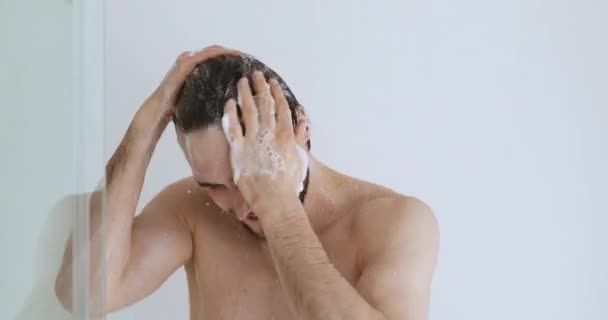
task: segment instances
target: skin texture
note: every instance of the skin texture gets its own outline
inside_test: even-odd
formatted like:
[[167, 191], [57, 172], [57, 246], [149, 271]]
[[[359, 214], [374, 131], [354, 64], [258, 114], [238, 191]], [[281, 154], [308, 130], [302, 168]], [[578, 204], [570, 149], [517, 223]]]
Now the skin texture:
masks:
[[[178, 268], [185, 266], [189, 286], [191, 319], [428, 319], [430, 288], [438, 251], [438, 226], [431, 209], [423, 202], [377, 185], [344, 175], [327, 167], [308, 153], [310, 180], [307, 198], [302, 205], [295, 187], [301, 178], [297, 173], [305, 164], [297, 154], [296, 145], [305, 146], [310, 138], [309, 123], [303, 113], [294, 128], [280, 87], [255, 74], [239, 82], [246, 135], [241, 132], [233, 100], [227, 102], [225, 112], [227, 118], [224, 128], [218, 125], [186, 134], [177, 131], [178, 141], [192, 170], [192, 176], [176, 182], [165, 188], [134, 218], [135, 211], [147, 166], [157, 141], [167, 124], [180, 84], [197, 63], [219, 54], [240, 54], [221, 47], [212, 47], [193, 54], [183, 54], [161, 85], [138, 111], [120, 146], [107, 166], [107, 192], [94, 194], [91, 211], [95, 231], [101, 203], [105, 204], [106, 216], [105, 237], [92, 237], [92, 248], [103, 248], [107, 266], [106, 277], [92, 279], [93, 293], [104, 294], [106, 304], [92, 309], [99, 314], [110, 312], [139, 301], [159, 287]], [[272, 138], [272, 150], [282, 159], [283, 168], [270, 175], [250, 170], [235, 177], [233, 169], [268, 160], [266, 150], [258, 148], [257, 132], [267, 128]], [[70, 245], [57, 280], [56, 293], [66, 307], [70, 308]], [[253, 81], [254, 93], [250, 90], [247, 81]]]

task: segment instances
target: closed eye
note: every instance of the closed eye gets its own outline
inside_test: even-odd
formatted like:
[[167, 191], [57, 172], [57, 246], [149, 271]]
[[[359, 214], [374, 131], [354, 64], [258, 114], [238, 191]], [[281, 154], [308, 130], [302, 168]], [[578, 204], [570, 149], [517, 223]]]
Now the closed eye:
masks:
[[221, 184], [209, 183], [198, 182], [197, 180], [197, 182], [201, 187], [206, 188], [213, 190], [219, 190], [217, 189], [225, 188], [225, 185]]

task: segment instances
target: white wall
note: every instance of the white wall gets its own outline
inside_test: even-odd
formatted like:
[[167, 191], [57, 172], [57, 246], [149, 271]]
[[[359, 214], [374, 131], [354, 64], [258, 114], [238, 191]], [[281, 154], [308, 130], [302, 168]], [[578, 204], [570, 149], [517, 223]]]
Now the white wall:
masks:
[[0, 228], [0, 318], [25, 320], [36, 319], [67, 319], [68, 315], [60, 306], [54, 294], [54, 281], [72, 218], [69, 214], [68, 195], [74, 191], [74, 120], [72, 102], [72, 4], [67, 1], [50, 1], [29, 0], [25, 1], [0, 1], [0, 36], [2, 40], [0, 52], [0, 213], [1, 217]]
[[[218, 43], [250, 52], [274, 68], [285, 78], [313, 118], [313, 152], [322, 160], [343, 172], [384, 184], [402, 192], [420, 197], [432, 205], [441, 223], [442, 249], [434, 287], [432, 309], [433, 319], [556, 319], [608, 319], [608, 307], [600, 305], [608, 295], [606, 236], [603, 232], [607, 224], [608, 140], [608, 23], [605, 18], [608, 2], [587, 0], [443, 1], [236, 1], [107, 1], [107, 5], [106, 154], [108, 158], [120, 140], [137, 107], [156, 86], [179, 52]], [[188, 319], [187, 288], [182, 270], [153, 295], [133, 307], [113, 315], [109, 319]], [[140, 208], [167, 184], [190, 173], [170, 127], [159, 143], [146, 180]]]

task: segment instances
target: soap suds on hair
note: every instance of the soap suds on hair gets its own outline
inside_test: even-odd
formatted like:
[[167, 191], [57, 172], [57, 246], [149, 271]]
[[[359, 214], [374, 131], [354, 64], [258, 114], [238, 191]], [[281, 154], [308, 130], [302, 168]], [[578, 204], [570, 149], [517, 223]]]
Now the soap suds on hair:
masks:
[[296, 145], [296, 149], [301, 160], [303, 164], [302, 166], [302, 170], [300, 173], [300, 181], [301, 181], [297, 190], [298, 193], [303, 191], [304, 189], [304, 182], [306, 178], [308, 165], [308, 155], [305, 149], [298, 145]]
[[[262, 128], [257, 135], [254, 144], [248, 144], [255, 149], [245, 155], [242, 151], [243, 146], [236, 142], [229, 136], [230, 128], [230, 123], [227, 113], [222, 118], [222, 125], [231, 149], [231, 165], [233, 173], [233, 181], [236, 185], [242, 175], [267, 175], [274, 179], [279, 171], [283, 171], [287, 169], [283, 158], [274, 148], [274, 138], [271, 131], [267, 128]], [[296, 151], [302, 164], [301, 170], [298, 174], [298, 182], [294, 189], [298, 193], [304, 190], [304, 181], [306, 177], [308, 165], [308, 157], [306, 151], [298, 145], [296, 145]]]
[[287, 84], [275, 71], [251, 55], [247, 54], [238, 56], [226, 55], [206, 60], [195, 67], [191, 75], [187, 77], [182, 90], [178, 98], [173, 120], [176, 126], [185, 133], [220, 123], [226, 101], [232, 98], [236, 100], [238, 107], [242, 106], [243, 100], [238, 94], [237, 81], [243, 77], [250, 77], [254, 71], [258, 70], [262, 72], [267, 80], [274, 78], [279, 82], [292, 112], [292, 123], [296, 123], [294, 110], [300, 104], [297, 100]]

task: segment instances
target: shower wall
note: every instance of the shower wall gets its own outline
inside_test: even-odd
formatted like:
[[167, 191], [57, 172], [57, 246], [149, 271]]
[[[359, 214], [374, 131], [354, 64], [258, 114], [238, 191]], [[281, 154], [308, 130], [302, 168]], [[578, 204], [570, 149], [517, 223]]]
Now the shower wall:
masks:
[[[608, 2], [591, 0], [437, 1], [408, 0], [364, 1], [245, 1], [239, 0], [207, 1], [185, 0], [163, 2], [107, 0], [107, 25], [106, 158], [116, 148], [138, 106], [156, 87], [179, 53], [216, 43], [250, 52], [271, 66], [287, 81], [312, 118], [312, 152], [322, 161], [339, 170], [424, 199], [433, 207], [441, 226], [441, 249], [432, 298], [432, 319], [518, 319], [593, 320], [608, 319], [608, 309], [604, 301], [608, 293], [607, 219], [608, 107], [608, 33]], [[156, 292], [135, 305], [108, 316], [112, 319], [188, 319], [188, 291], [183, 270], [179, 270]], [[157, 146], [146, 179], [139, 208], [169, 183], [191, 174], [177, 142], [171, 125]]]

